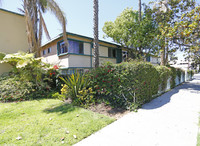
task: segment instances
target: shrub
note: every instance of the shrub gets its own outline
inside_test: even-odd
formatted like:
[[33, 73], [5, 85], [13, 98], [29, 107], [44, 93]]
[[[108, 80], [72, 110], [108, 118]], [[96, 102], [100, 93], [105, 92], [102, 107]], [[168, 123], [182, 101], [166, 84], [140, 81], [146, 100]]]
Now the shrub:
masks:
[[7, 55], [4, 53], [0, 52], [0, 60], [4, 60], [2, 59]]
[[77, 97], [74, 102], [76, 104], [86, 108], [91, 104], [95, 102], [94, 96], [96, 92], [94, 92], [92, 88], [88, 88], [88, 90], [85, 86], [80, 92], [79, 90]]
[[165, 66], [156, 66], [156, 70], [157, 70], [159, 74], [158, 79], [159, 79], [159, 83], [161, 86], [161, 90], [164, 91], [165, 91], [167, 86], [167, 82], [170, 77], [170, 76], [172, 73], [170, 68]]
[[181, 69], [177, 68], [176, 71], [176, 75], [178, 76], [179, 84], [181, 80], [181, 76], [183, 71]]
[[52, 98], [58, 99], [64, 101], [65, 100], [65, 96], [64, 95], [59, 93], [60, 92], [55, 92], [57, 93], [53, 93], [52, 96], [51, 94]]
[[194, 75], [194, 71], [190, 70], [187, 71], [187, 72], [190, 77], [192, 77]]
[[21, 82], [19, 78], [20, 77], [15, 76], [11, 77], [5, 76], [6, 77], [1, 76], [0, 79], [0, 101], [5, 102], [17, 101], [21, 101], [26, 99], [28, 98], [27, 95], [34, 91], [34, 84], [31, 82]]
[[[73, 101], [77, 96], [79, 91], [81, 91], [84, 87], [88, 87], [88, 79], [85, 75], [80, 73], [76, 71], [75, 73], [71, 75], [66, 77], [67, 78], [61, 77], [59, 78], [65, 83], [64, 88], [61, 89], [61, 91], [64, 95], [64, 93], [68, 95]], [[63, 90], [65, 89], [66, 91]]]
[[53, 65], [55, 66], [48, 68], [46, 75], [45, 73], [45, 78], [44, 79], [48, 84], [49, 86], [55, 90], [55, 89], [60, 90], [61, 88], [61, 83], [59, 79], [59, 67], [57, 65]]
[[[51, 65], [45, 64], [41, 61], [41, 58], [34, 58], [34, 54], [30, 54], [19, 52], [21, 53], [9, 54], [8, 54], [1, 59], [1, 63], [8, 63], [13, 66], [13, 67], [10, 73], [5, 76], [1, 76], [0, 78], [1, 86], [1, 101], [13, 101], [20, 99], [28, 99], [43, 98], [47, 98], [48, 96], [48, 92], [50, 91], [51, 87], [54, 88], [54, 86], [49, 82], [55, 82], [54, 79], [49, 77], [49, 72], [52, 70], [48, 71], [48, 70], [50, 66]], [[6, 100], [5, 99], [6, 96]]]
[[104, 101], [109, 101], [112, 106], [116, 107], [120, 107], [124, 108], [129, 109], [136, 106], [141, 105], [146, 102], [150, 101], [152, 99], [152, 95], [157, 94], [158, 90], [158, 77], [159, 75], [157, 71], [154, 66], [150, 63], [144, 62], [123, 62], [125, 63], [117, 64], [113, 65], [115, 64], [108, 63], [103, 66], [93, 70], [88, 74], [91, 77], [90, 82], [90, 86], [98, 93], [97, 95], [102, 97]]
[[177, 69], [171, 66], [167, 66], [171, 69], [171, 79], [170, 83], [171, 85], [171, 89], [173, 89], [176, 85], [176, 80], [175, 82], [176, 78], [176, 74], [177, 76], [176, 70]]

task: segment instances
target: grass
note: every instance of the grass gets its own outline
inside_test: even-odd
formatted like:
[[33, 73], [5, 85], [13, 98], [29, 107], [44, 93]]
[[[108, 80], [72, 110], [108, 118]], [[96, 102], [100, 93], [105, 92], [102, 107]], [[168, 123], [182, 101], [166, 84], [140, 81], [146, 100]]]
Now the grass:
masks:
[[[42, 100], [38, 100], [30, 101], [15, 103], [0, 103], [0, 145], [54, 145], [63, 145], [63, 143], [66, 145], [71, 145], [76, 143], [109, 124], [113, 122], [115, 119], [98, 114], [86, 110], [82, 108], [77, 107], [67, 104], [65, 104], [59, 100], [53, 99], [44, 99]], [[21, 140], [17, 140], [16, 137], [21, 137]], [[73, 138], [75, 134], [77, 138]]]

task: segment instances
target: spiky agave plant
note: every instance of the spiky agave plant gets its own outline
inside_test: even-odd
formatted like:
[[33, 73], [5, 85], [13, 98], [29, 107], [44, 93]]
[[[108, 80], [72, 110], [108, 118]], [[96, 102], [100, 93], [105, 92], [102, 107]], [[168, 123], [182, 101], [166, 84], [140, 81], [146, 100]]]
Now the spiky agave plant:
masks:
[[78, 94], [78, 91], [81, 91], [84, 87], [88, 88], [87, 87], [89, 83], [89, 80], [88, 79], [84, 74], [80, 73], [77, 71], [75, 71], [72, 75], [68, 76], [67, 77], [67, 78], [60, 77], [61, 80], [67, 85], [68, 89], [68, 91], [67, 91], [69, 95], [70, 95], [72, 99], [76, 98]]

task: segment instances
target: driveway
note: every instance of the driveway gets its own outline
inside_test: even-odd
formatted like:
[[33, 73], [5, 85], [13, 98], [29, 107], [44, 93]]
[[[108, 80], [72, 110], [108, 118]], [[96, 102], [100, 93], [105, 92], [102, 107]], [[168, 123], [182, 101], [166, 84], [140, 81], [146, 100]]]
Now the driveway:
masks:
[[140, 109], [136, 112], [132, 112], [126, 115], [120, 119], [104, 128], [92, 135], [76, 144], [76, 146], [196, 146], [197, 141], [198, 125], [198, 120], [200, 109], [200, 74], [194, 75], [194, 80], [177, 87], [157, 98], [146, 104]]

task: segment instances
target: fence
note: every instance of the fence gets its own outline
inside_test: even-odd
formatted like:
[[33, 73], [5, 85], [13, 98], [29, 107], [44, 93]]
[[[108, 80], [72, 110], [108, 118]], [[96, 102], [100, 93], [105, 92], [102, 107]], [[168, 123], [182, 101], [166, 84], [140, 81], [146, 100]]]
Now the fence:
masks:
[[[175, 82], [176, 86], [180, 85], [181, 83], [186, 82], [192, 80], [192, 75], [190, 74], [186, 71], [184, 72], [182, 72], [180, 77], [177, 75], [175, 79]], [[166, 89], [162, 91], [161, 89], [161, 85], [160, 84], [158, 94], [165, 92], [171, 89], [171, 77], [170, 77], [167, 82], [167, 84]]]

